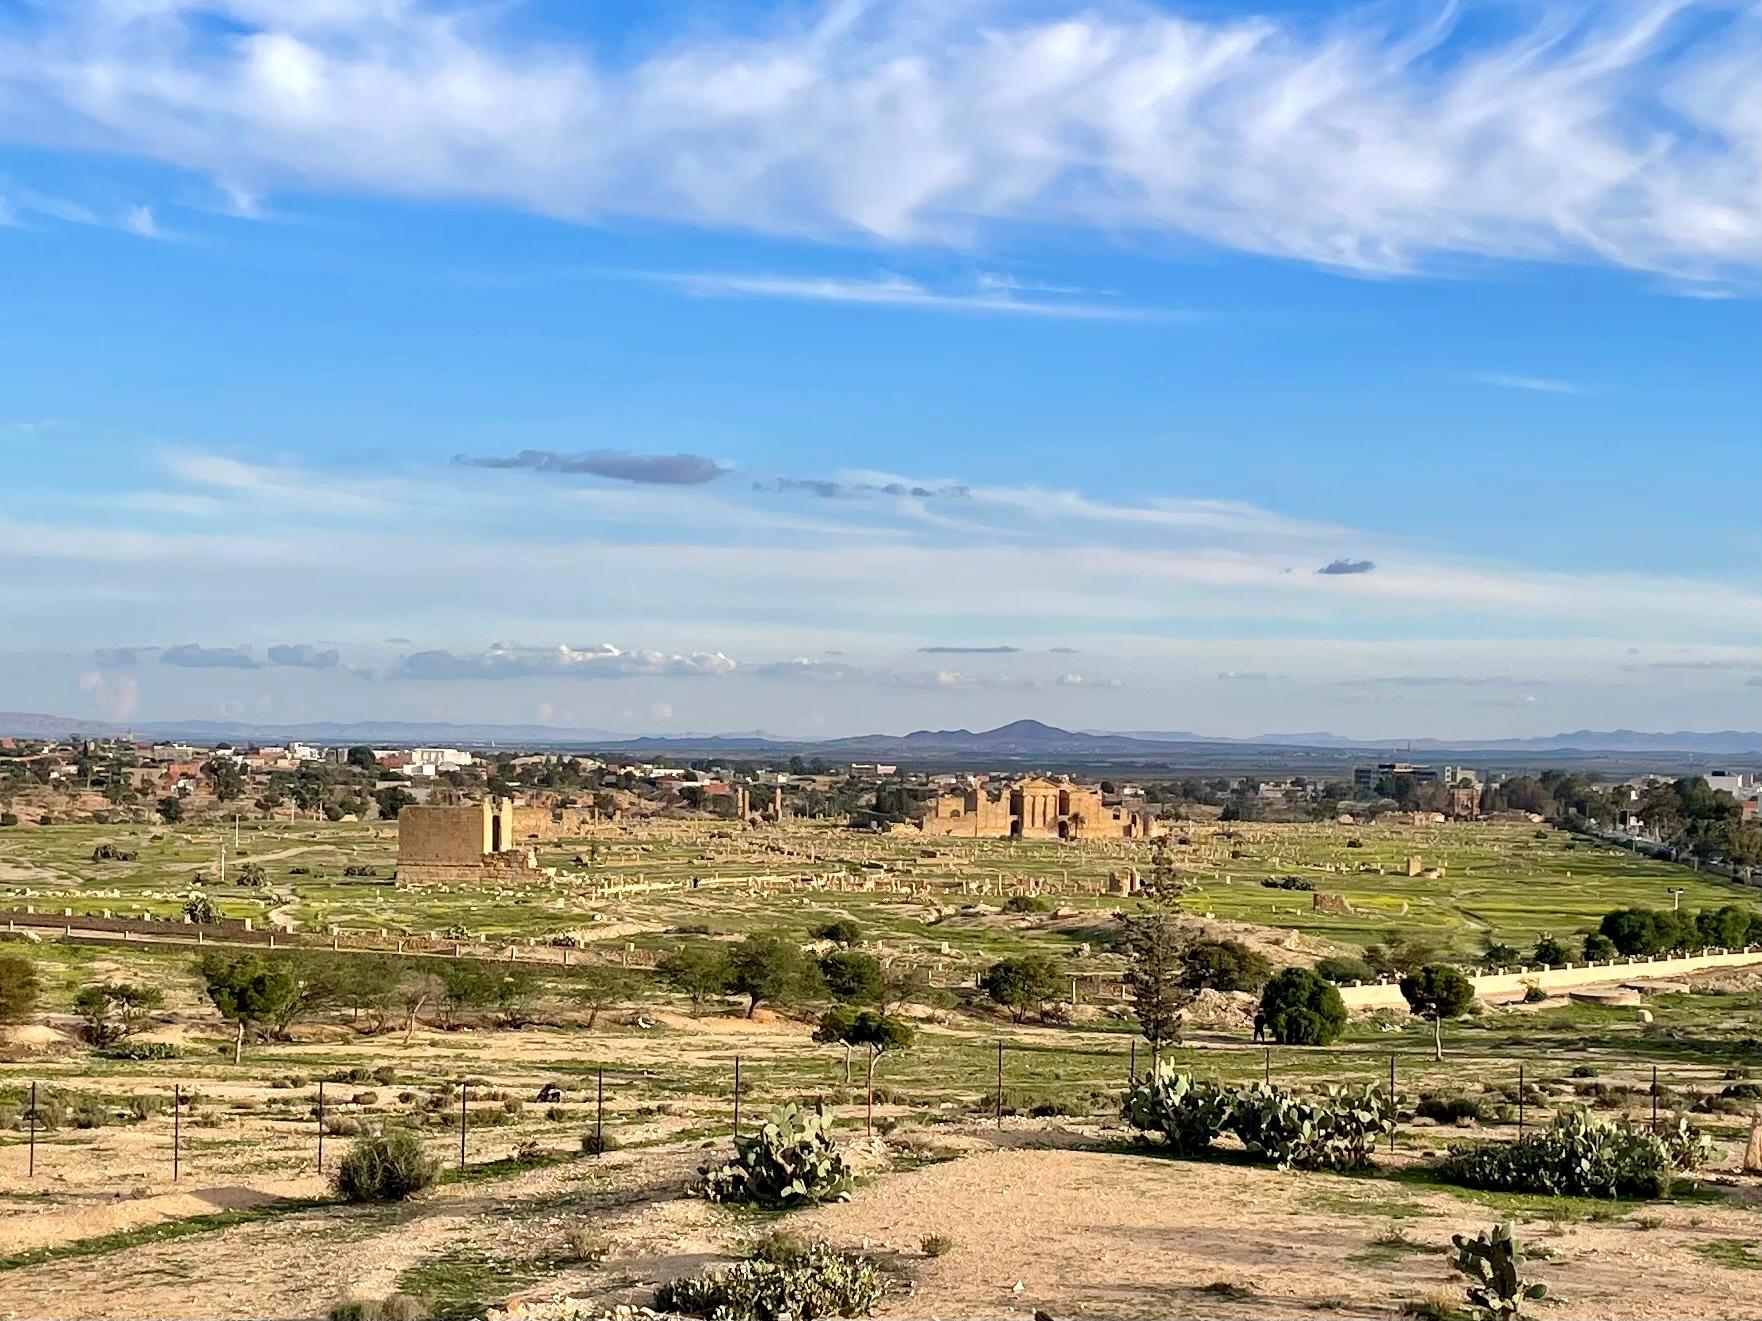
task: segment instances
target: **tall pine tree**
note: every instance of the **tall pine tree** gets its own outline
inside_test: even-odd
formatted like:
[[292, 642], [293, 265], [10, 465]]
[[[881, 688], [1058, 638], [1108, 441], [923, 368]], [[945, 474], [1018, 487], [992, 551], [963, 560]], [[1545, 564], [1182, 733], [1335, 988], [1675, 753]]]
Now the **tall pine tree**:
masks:
[[1153, 1065], [1164, 1045], [1180, 1044], [1180, 1015], [1191, 996], [1181, 987], [1183, 941], [1177, 922], [1186, 885], [1177, 872], [1167, 836], [1163, 836], [1153, 846], [1151, 872], [1141, 885], [1142, 905], [1138, 912], [1122, 915], [1128, 963], [1126, 984], [1140, 1029], [1151, 1046]]

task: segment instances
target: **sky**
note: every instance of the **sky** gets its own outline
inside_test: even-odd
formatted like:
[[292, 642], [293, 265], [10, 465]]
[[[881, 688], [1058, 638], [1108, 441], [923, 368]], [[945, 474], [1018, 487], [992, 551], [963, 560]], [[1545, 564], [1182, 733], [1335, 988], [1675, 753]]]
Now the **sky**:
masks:
[[804, 737], [993, 725], [1024, 716], [1081, 729], [1483, 738], [1613, 728], [1762, 728], [1762, 12], [1744, 3], [1072, 3], [1068, 0], [803, 1], [0, 0], [0, 709], [118, 720], [454, 720], [655, 733], [761, 731]]

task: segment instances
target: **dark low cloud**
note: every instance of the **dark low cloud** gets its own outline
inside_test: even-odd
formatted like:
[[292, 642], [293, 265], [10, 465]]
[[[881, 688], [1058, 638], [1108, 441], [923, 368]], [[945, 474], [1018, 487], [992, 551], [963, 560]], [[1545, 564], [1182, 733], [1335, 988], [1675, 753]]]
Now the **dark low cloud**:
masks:
[[1049, 654], [1066, 654], [1071, 655], [1080, 654], [1077, 648], [1065, 646], [1058, 646], [1049, 649]]
[[336, 668], [340, 662], [339, 652], [333, 649], [320, 649], [310, 644], [271, 645], [267, 651], [268, 660], [272, 665], [316, 669], [327, 669]]
[[923, 499], [966, 498], [971, 489], [963, 485], [949, 485], [934, 487], [904, 483], [847, 483], [823, 479], [776, 478], [772, 483], [753, 482], [754, 491], [784, 493], [800, 491], [825, 499], [839, 499], [875, 496], [906, 497]]
[[648, 455], [619, 450], [586, 451], [572, 454], [545, 450], [524, 450], [513, 456], [456, 456], [453, 461], [456, 465], [495, 469], [521, 469], [543, 473], [566, 475], [588, 475], [636, 483], [670, 485], [696, 485], [712, 481], [731, 471], [708, 457], [690, 454]]
[[157, 652], [157, 648], [149, 647], [112, 647], [97, 649], [94, 653], [95, 660], [102, 666], [125, 667], [136, 665]]
[[253, 669], [260, 666], [245, 647], [207, 647], [189, 643], [167, 647], [160, 653], [159, 660], [163, 664], [189, 668], [220, 668]]
[[1359, 560], [1340, 558], [1332, 561], [1316, 570], [1319, 575], [1355, 575], [1369, 573], [1377, 567], [1372, 560]]
[[1019, 654], [1020, 648], [1008, 645], [968, 646], [952, 645], [924, 646], [918, 649], [921, 654], [971, 654], [975, 655], [998, 654]]

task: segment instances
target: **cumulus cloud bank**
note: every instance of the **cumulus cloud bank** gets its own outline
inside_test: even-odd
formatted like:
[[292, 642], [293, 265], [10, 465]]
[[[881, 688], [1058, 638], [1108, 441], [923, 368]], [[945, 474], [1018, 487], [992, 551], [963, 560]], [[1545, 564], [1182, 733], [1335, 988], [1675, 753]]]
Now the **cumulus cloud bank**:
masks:
[[649, 650], [627, 651], [607, 643], [589, 648], [524, 646], [517, 644], [497, 644], [481, 652], [458, 654], [445, 650], [429, 650], [405, 655], [390, 672], [390, 678], [415, 680], [508, 679], [539, 677], [604, 678], [664, 675], [718, 675], [734, 671], [736, 662], [719, 652], [697, 652], [681, 655]]
[[301, 668], [322, 669], [336, 668], [340, 662], [339, 652], [334, 649], [320, 649], [310, 644], [294, 644], [290, 645], [273, 645], [268, 648], [266, 654], [270, 664]]
[[1350, 270], [1399, 274], [1460, 257], [1591, 260], [1700, 280], [1753, 279], [1762, 263], [1761, 13], [1715, 0], [1544, 0], [1490, 22], [1461, 23], [1458, 8], [1365, 6], [1319, 17], [1299, 7], [1261, 16], [1209, 5], [1187, 15], [1124, 2], [831, 4], [758, 11], [736, 33], [692, 11], [635, 58], [548, 29], [542, 38], [519, 29], [520, 6], [461, 7], [432, 0], [346, 5], [274, 0], [68, 0], [0, 16], [0, 98], [11, 139], [39, 146], [130, 153], [212, 177], [227, 196], [257, 198], [279, 187], [483, 201], [581, 221], [619, 214], [762, 232], [947, 244], [1020, 222], [1173, 235]]

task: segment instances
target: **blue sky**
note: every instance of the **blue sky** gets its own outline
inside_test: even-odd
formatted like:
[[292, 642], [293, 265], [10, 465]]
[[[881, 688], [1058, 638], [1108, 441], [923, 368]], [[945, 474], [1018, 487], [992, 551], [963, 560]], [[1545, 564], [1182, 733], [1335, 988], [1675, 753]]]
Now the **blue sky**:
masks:
[[1039, 717], [1075, 727], [1493, 737], [1582, 727], [1753, 728], [1762, 720], [1762, 373], [1762, 22], [1736, 5], [1539, 3], [1455, 6], [930, 4], [437, 5], [393, 0], [90, 0], [0, 4], [0, 445], [5, 460], [0, 707], [120, 718], [533, 720], [612, 730], [753, 729], [818, 735]]

